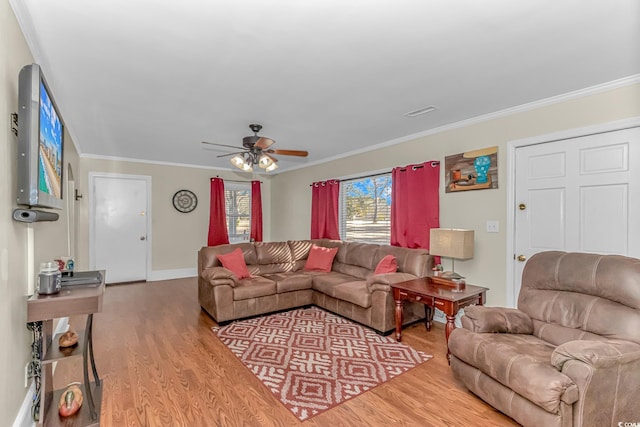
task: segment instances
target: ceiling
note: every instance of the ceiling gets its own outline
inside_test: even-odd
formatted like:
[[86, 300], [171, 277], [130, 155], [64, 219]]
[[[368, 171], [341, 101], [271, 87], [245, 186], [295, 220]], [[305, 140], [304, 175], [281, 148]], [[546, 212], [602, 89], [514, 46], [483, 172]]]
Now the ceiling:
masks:
[[[201, 141], [241, 146], [242, 137], [252, 134], [247, 125], [254, 122], [265, 126], [260, 134], [277, 140], [273, 148], [310, 151], [309, 158], [279, 156], [279, 172], [321, 162], [457, 122], [623, 78], [640, 75], [640, 3], [636, 0], [428, 0], [189, 0], [179, 1], [135, 0], [10, 0], [31, 50], [43, 70], [69, 130], [82, 156], [134, 159], [230, 169], [229, 157], [215, 157], [235, 150], [205, 146]], [[409, 119], [403, 114], [432, 104], [436, 111]]]

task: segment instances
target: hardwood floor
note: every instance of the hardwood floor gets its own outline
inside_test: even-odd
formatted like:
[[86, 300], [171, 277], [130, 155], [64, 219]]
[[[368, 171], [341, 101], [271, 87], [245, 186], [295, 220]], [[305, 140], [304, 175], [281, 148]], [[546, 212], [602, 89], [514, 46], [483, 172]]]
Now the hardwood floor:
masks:
[[[303, 424], [309, 426], [367, 426], [390, 425], [420, 426], [514, 426], [518, 424], [475, 397], [453, 378], [446, 360], [444, 325], [438, 323], [428, 333], [422, 323], [403, 329], [403, 342], [435, 356], [431, 360], [404, 374], [303, 423], [297, 420], [212, 333], [211, 328], [217, 324], [198, 306], [196, 279], [185, 279], [113, 286], [107, 286], [102, 313], [94, 315], [94, 342], [96, 365], [104, 382], [100, 426], [293, 426]], [[56, 388], [65, 387], [69, 382], [82, 380], [80, 360], [72, 363], [59, 364], [53, 381]], [[72, 326], [82, 330], [83, 317], [69, 319]]]

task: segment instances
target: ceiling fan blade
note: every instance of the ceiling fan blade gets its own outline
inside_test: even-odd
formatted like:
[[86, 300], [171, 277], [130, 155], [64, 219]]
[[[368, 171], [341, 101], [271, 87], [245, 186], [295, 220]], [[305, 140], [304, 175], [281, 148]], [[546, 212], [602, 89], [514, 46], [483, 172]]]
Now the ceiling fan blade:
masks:
[[270, 159], [274, 162], [278, 162], [278, 159], [263, 151], [263, 153], [262, 154]]
[[268, 152], [269, 153], [284, 155], [303, 157], [307, 157], [308, 155], [308, 151], [298, 150], [276, 149], [269, 149]]
[[239, 154], [242, 154], [246, 152], [247, 151], [243, 151], [239, 152], [236, 152], [224, 154], [216, 156], [217, 158], [231, 156]]
[[275, 141], [269, 138], [262, 137], [258, 137], [260, 138], [255, 142], [254, 146], [261, 149], [265, 149], [272, 145]]
[[234, 146], [223, 144], [213, 143], [205, 141], [202, 141], [202, 144], [204, 144], [216, 146], [232, 148], [236, 150], [241, 147], [235, 146]]

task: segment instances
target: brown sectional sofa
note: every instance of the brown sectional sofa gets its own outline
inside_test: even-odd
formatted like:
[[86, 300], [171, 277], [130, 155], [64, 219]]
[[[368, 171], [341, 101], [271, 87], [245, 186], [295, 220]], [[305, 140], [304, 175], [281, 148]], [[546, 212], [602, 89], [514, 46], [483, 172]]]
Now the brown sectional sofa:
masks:
[[[279, 242], [264, 242], [232, 244], [201, 248], [198, 254], [198, 294], [200, 306], [219, 323], [281, 310], [310, 305], [315, 305], [370, 327], [385, 335], [395, 329], [394, 314], [395, 305], [390, 288], [390, 284], [430, 275], [434, 259], [426, 250], [403, 248], [381, 245], [320, 239]], [[339, 247], [330, 272], [304, 271], [304, 267], [312, 244], [324, 247]], [[237, 248], [241, 249], [251, 277], [239, 280], [233, 273], [222, 266], [216, 255], [229, 253]], [[379, 261], [387, 254], [395, 255], [399, 270], [395, 273], [373, 275]], [[409, 303], [404, 306], [404, 324], [424, 318], [424, 306], [416, 303]]]
[[496, 408], [526, 426], [616, 426], [640, 422], [640, 405], [637, 400], [640, 389], [640, 260], [621, 256], [551, 251], [535, 254], [525, 265], [517, 309], [490, 307], [467, 307], [461, 320], [463, 328], [456, 329], [450, 334], [451, 368], [468, 389]]

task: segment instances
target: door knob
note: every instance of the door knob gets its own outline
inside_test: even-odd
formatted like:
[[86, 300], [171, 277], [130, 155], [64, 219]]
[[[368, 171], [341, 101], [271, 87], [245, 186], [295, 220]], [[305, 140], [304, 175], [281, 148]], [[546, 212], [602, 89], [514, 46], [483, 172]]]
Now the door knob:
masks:
[[146, 237], [145, 236], [141, 236], [140, 239], [142, 241], [146, 240]]
[[527, 258], [523, 255], [519, 255], [517, 258], [518, 261], [524, 262], [526, 259]]

